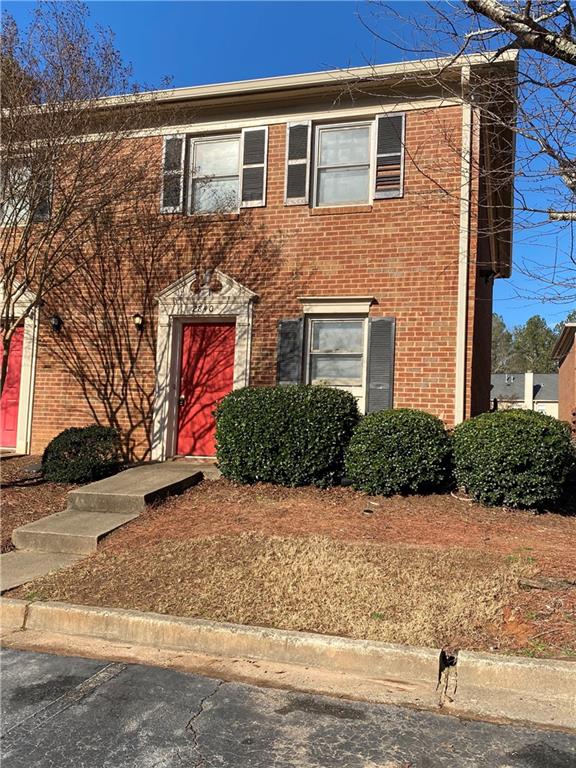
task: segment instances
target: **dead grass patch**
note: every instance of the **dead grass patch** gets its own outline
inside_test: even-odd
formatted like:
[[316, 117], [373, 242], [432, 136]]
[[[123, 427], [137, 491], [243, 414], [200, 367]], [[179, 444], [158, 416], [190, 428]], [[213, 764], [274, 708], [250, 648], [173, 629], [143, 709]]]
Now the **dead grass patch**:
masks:
[[66, 495], [73, 486], [46, 482], [40, 476], [27, 473], [26, 469], [40, 462], [41, 456], [5, 456], [0, 459], [0, 504], [1, 508], [0, 525], [0, 552], [7, 552], [14, 548], [11, 541], [12, 532], [16, 528], [48, 515], [62, 511], [66, 505]]
[[138, 549], [106, 550], [66, 570], [38, 580], [21, 589], [19, 594], [85, 604], [126, 608], [239, 623], [420, 645], [450, 645], [472, 647], [487, 643], [502, 621], [502, 608], [517, 590], [517, 578], [532, 572], [532, 565], [520, 559], [511, 561], [500, 556], [454, 548], [449, 550], [417, 547], [341, 542], [323, 536], [283, 537], [246, 533], [236, 536], [219, 536], [181, 541], [166, 541]]

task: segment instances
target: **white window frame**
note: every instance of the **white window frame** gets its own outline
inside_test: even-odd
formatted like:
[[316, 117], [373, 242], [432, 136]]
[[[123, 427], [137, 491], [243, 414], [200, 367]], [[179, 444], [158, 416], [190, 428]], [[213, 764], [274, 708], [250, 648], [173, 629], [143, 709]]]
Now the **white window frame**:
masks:
[[242, 174], [242, 135], [238, 133], [221, 135], [197, 136], [189, 137], [189, 152], [187, 189], [188, 197], [187, 209], [188, 215], [205, 215], [209, 216], [220, 212], [216, 211], [209, 211], [199, 212], [194, 210], [194, 194], [193, 189], [194, 181], [199, 178], [233, 178], [228, 176], [197, 177], [194, 173], [195, 148], [197, 144], [203, 144], [213, 142], [235, 139], [238, 143], [238, 191], [236, 203], [236, 207], [225, 212], [228, 213], [239, 213], [240, 209], [240, 205]]
[[[314, 354], [329, 354], [346, 356], [357, 355], [362, 358], [361, 377], [359, 384], [352, 384], [347, 380], [327, 380], [325, 385], [350, 392], [356, 397], [361, 413], [365, 413], [367, 399], [366, 394], [367, 384], [368, 350], [369, 333], [368, 332], [369, 318], [367, 314], [341, 314], [337, 313], [331, 314], [312, 313], [305, 316], [304, 351], [304, 380], [306, 384], [311, 384], [311, 364]], [[361, 353], [344, 352], [340, 353], [331, 353], [313, 352], [312, 347], [313, 334], [312, 330], [314, 321], [325, 321], [341, 322], [349, 321], [362, 322], [363, 330], [363, 341]]]
[[[314, 138], [313, 197], [313, 208], [348, 207], [353, 207], [361, 205], [371, 205], [373, 200], [373, 190], [375, 182], [375, 164], [374, 160], [376, 131], [375, 126], [375, 119], [360, 121], [323, 124], [318, 122], [314, 127]], [[319, 172], [321, 168], [319, 164], [320, 144], [320, 135], [322, 131], [352, 129], [365, 126], [369, 129], [368, 140], [368, 188], [366, 200], [362, 202], [340, 203], [328, 203], [322, 204], [318, 203], [319, 185]], [[352, 164], [336, 166], [321, 166], [329, 168], [348, 168], [361, 167], [365, 164]]]
[[[31, 213], [29, 201], [25, 200], [21, 197], [14, 201], [3, 197], [0, 201], [0, 226], [4, 227], [11, 226], [19, 227], [24, 226], [30, 222], [31, 218]], [[17, 167], [28, 171], [28, 178], [25, 185], [30, 183], [31, 171], [30, 165], [26, 156], [20, 156], [15, 159], [17, 164], [10, 169], [12, 170]], [[13, 210], [20, 206], [21, 210], [19, 211], [17, 220], [13, 220], [14, 214], [12, 213], [7, 216], [4, 213], [3, 208], [6, 203], [10, 204]], [[2, 176], [8, 172], [4, 170]], [[0, 188], [0, 194], [4, 191]]]

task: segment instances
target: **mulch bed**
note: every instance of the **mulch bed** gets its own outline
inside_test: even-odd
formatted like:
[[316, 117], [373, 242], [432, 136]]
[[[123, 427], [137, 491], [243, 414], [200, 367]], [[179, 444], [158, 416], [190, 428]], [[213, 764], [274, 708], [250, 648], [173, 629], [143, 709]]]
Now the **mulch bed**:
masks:
[[[394, 577], [399, 585], [420, 570], [415, 556], [444, 558], [456, 556], [478, 575], [479, 586], [486, 575], [486, 565], [507, 585], [494, 603], [496, 612], [490, 620], [479, 610], [477, 621], [462, 614], [462, 631], [453, 630], [437, 629], [435, 637], [452, 640], [467, 647], [523, 653], [536, 656], [576, 657], [576, 588], [568, 585], [546, 589], [521, 588], [517, 575], [570, 581], [576, 579], [576, 518], [557, 514], [534, 515], [528, 512], [486, 508], [451, 495], [373, 498], [346, 488], [323, 490], [312, 488], [290, 489], [268, 485], [238, 486], [222, 479], [204, 483], [147, 511], [141, 517], [110, 535], [96, 556], [43, 582], [34, 582], [29, 589], [45, 597], [64, 594], [78, 602], [132, 606], [142, 603], [150, 609], [192, 615], [202, 606], [214, 618], [223, 616], [218, 603], [231, 621], [225, 592], [218, 592], [210, 574], [218, 573], [218, 559], [211, 556], [205, 583], [190, 575], [188, 562], [198, 557], [198, 546], [203, 553], [216, 547], [221, 561], [229, 550], [233, 561], [227, 573], [228, 584], [247, 578], [239, 564], [247, 561], [245, 535], [251, 536], [259, 558], [268, 546], [263, 540], [317, 537], [351, 545], [379, 545], [382, 557], [402, 563]], [[453, 588], [442, 577], [430, 587], [434, 592]], [[315, 631], [331, 631], [324, 623], [321, 630], [293, 616], [293, 621]], [[470, 600], [480, 606], [479, 592], [471, 591]], [[209, 588], [211, 599], [194, 599]], [[347, 633], [359, 636], [349, 622]], [[257, 622], [256, 614], [247, 611], [251, 621]], [[393, 635], [386, 639], [398, 639], [398, 624]], [[286, 553], [287, 543], [277, 545]], [[404, 558], [397, 558], [404, 547]], [[260, 592], [262, 603], [267, 593]], [[338, 573], [337, 559], [333, 570]]]
[[11, 540], [12, 533], [15, 528], [64, 509], [66, 505], [66, 494], [73, 486], [44, 482], [38, 475], [27, 473], [25, 469], [40, 463], [41, 456], [9, 456], [0, 456], [0, 502], [1, 506], [0, 525], [0, 551], [4, 553], [14, 549]]

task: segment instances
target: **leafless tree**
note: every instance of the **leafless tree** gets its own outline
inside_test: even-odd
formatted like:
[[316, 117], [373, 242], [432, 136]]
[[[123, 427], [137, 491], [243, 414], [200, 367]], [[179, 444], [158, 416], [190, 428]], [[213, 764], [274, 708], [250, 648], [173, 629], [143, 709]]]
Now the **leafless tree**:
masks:
[[83, 263], [65, 282], [51, 291], [44, 309], [49, 312], [65, 311], [61, 331], [52, 335], [44, 353], [57, 361], [79, 388], [85, 408], [95, 422], [116, 428], [120, 434], [124, 457], [148, 459], [151, 447], [151, 425], [155, 384], [155, 374], [157, 297], [163, 288], [189, 273], [197, 275], [194, 291], [200, 295], [207, 289], [218, 293], [217, 269], [222, 268], [257, 291], [279, 264], [280, 241], [277, 236], [269, 236], [263, 226], [254, 221], [250, 211], [245, 211], [240, 218], [222, 214], [159, 217], [157, 199], [148, 206], [140, 205], [128, 220], [117, 223], [102, 220], [90, 230], [92, 259]]
[[1, 139], [0, 282], [0, 319], [2, 330], [2, 362], [0, 372], [0, 393], [5, 382], [10, 345], [15, 330], [29, 314], [41, 307], [52, 291], [61, 286], [94, 255], [93, 242], [103, 220], [127, 218], [135, 201], [147, 200], [158, 194], [158, 174], [150, 173], [151, 156], [146, 143], [126, 142], [131, 131], [146, 123], [154, 104], [149, 100], [133, 109], [124, 109], [122, 104], [102, 110], [102, 97], [132, 90], [130, 70], [121, 62], [110, 31], [89, 29], [86, 8], [81, 3], [38, 3], [29, 26], [23, 33], [8, 13], [4, 13], [0, 55], [2, 127]]
[[[492, 136], [513, 136], [517, 157], [515, 170], [494, 163], [489, 171], [485, 165], [478, 168], [492, 187], [504, 190], [510, 185], [510, 175], [515, 177], [514, 215], [516, 232], [523, 231], [525, 243], [533, 243], [534, 249], [553, 248], [550, 259], [527, 258], [521, 268], [529, 276], [538, 280], [534, 293], [544, 300], [573, 303], [576, 299], [576, 257], [574, 247], [574, 222], [576, 218], [576, 17], [572, 0], [549, 1], [448, 0], [440, 3], [427, 3], [417, 14], [407, 15], [404, 6], [373, 2], [360, 15], [362, 21], [376, 37], [396, 47], [411, 58], [445, 57], [445, 64], [439, 69], [431, 69], [421, 77], [423, 85], [441, 87], [445, 94], [465, 101], [482, 113], [484, 124], [492, 127]], [[489, 64], [503, 59], [511, 51], [517, 51], [516, 70], [517, 83], [501, 74], [491, 76], [486, 69], [478, 77], [473, 71], [464, 84], [455, 81], [452, 87], [446, 74], [450, 67], [466, 66], [467, 55], [477, 54]], [[500, 152], [503, 147], [487, 146], [486, 151]]]
[[[62, 315], [63, 328], [49, 336], [43, 350], [75, 383], [92, 420], [117, 428], [121, 432], [125, 457], [149, 455], [156, 347], [156, 297], [163, 288], [192, 271], [198, 276], [198, 292], [214, 287], [214, 270], [225, 265], [236, 278], [249, 283], [254, 290], [278, 263], [280, 240], [267, 234], [249, 210], [231, 217], [229, 201], [220, 199], [212, 215], [161, 214], [161, 143], [152, 136], [155, 126], [178, 121], [168, 106], [156, 104], [153, 93], [136, 90], [107, 30], [90, 31], [85, 5], [74, 3], [39, 3], [30, 26], [23, 35], [11, 17], [5, 14], [1, 53], [2, 161], [0, 311], [3, 348], [0, 393], [5, 381], [11, 340], [17, 327], [35, 310], [45, 317]], [[117, 94], [129, 94], [128, 98], [106, 99]]]

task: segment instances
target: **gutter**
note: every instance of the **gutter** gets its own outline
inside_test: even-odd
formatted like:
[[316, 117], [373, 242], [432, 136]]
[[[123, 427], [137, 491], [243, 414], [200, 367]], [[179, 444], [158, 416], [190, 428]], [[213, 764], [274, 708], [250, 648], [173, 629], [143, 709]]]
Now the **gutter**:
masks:
[[461, 74], [462, 100], [462, 147], [460, 197], [460, 228], [458, 262], [457, 316], [456, 331], [455, 396], [455, 406], [454, 421], [457, 425], [465, 419], [466, 362], [467, 330], [469, 253], [470, 243], [470, 207], [472, 148], [472, 106], [464, 102], [464, 95], [469, 85], [470, 79], [470, 66], [464, 66]]
[[327, 70], [301, 74], [252, 79], [204, 85], [143, 92], [135, 95], [129, 94], [121, 94], [98, 99], [93, 106], [105, 107], [152, 101], [157, 103], [164, 102], [176, 102], [227, 96], [237, 97], [253, 93], [266, 93], [323, 86], [342, 86], [344, 82], [371, 81], [399, 78], [425, 76], [436, 76], [452, 70], [456, 74], [459, 68], [482, 67], [514, 64], [518, 55], [517, 51], [508, 50], [504, 52], [490, 51], [460, 56], [457, 60], [453, 57], [433, 58], [378, 65]]

